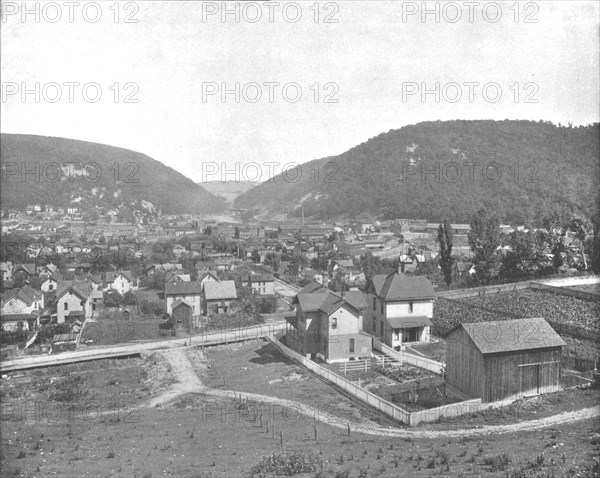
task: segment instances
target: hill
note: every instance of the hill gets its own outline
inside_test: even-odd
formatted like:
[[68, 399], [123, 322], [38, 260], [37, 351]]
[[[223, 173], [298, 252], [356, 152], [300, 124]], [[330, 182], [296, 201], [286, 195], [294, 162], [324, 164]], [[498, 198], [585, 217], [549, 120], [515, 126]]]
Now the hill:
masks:
[[302, 164], [302, 176], [296, 180], [297, 171], [289, 171], [287, 178], [281, 174], [241, 195], [234, 202], [235, 206], [262, 210], [266, 217], [278, 215], [299, 216], [302, 203], [306, 216], [322, 219], [353, 217], [363, 212], [383, 218], [425, 218], [431, 221], [439, 221], [447, 218], [454, 222], [467, 222], [473, 213], [482, 206], [496, 212], [503, 221], [518, 223], [534, 222], [552, 210], [591, 215], [598, 190], [600, 156], [598, 124], [581, 127], [564, 127], [545, 122], [519, 121], [457, 121], [419, 123], [381, 134], [339, 155]]
[[229, 202], [233, 202], [237, 197], [253, 188], [258, 184], [245, 181], [207, 181], [207, 182], [198, 183], [205, 189], [216, 196], [222, 197]]
[[38, 203], [61, 207], [76, 203], [84, 206], [96, 208], [120, 208], [147, 209], [152, 206], [166, 214], [199, 213], [217, 212], [223, 210], [225, 205], [223, 200], [213, 195], [185, 176], [144, 154], [116, 147], [70, 139], [16, 134], [1, 134], [0, 139], [0, 152], [2, 160], [2, 183], [1, 200], [4, 208], [21, 208], [25, 205]]

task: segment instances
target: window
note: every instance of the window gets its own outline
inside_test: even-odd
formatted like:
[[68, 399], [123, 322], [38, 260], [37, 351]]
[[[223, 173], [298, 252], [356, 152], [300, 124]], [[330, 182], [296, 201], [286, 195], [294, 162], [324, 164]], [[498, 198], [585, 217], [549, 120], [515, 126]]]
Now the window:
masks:
[[376, 310], [376, 297], [374, 297], [373, 300], [373, 310]]
[[80, 301], [80, 306], [83, 307], [83, 301]]
[[399, 329], [394, 329], [394, 340], [399, 340], [400, 336], [399, 338]]
[[49, 286], [49, 290], [53, 290], [54, 287], [53, 284], [50, 284]]
[[66, 301], [64, 304], [64, 309], [65, 311], [68, 310], [68, 304]]
[[354, 353], [355, 349], [355, 339], [351, 338], [353, 339], [349, 339], [349, 353]]
[[413, 307], [414, 303], [412, 302], [413, 301], [409, 302], [409, 313], [413, 313]]
[[381, 313], [382, 314], [384, 314], [384, 301], [381, 301], [380, 305]]
[[331, 327], [333, 329], [337, 329], [337, 318], [333, 317], [335, 318], [332, 318]]

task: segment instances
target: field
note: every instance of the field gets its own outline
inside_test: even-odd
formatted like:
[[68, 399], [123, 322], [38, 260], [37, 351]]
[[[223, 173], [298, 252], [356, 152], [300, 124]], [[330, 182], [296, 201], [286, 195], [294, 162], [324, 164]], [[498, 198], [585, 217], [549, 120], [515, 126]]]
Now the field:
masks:
[[569, 296], [556, 294], [547, 291], [527, 290], [503, 293], [473, 298], [460, 299], [465, 303], [494, 309], [525, 317], [542, 317], [550, 322], [572, 326], [579, 327], [593, 334], [600, 334], [600, 323], [598, 319], [600, 315], [600, 302], [584, 300]]
[[[467, 436], [446, 436], [447, 431], [467, 429], [479, 433], [477, 427], [514, 422], [587, 406], [598, 401], [598, 392], [576, 390], [522, 402], [516, 408], [529, 414], [493, 411], [407, 430], [377, 417], [378, 413], [352, 400], [268, 348], [264, 342], [256, 341], [238, 345], [155, 354], [139, 359], [99, 361], [27, 372], [23, 377], [0, 381], [3, 402], [0, 476], [115, 477], [155, 478], [161, 476], [190, 477], [229, 477], [291, 475], [302, 477], [367, 477], [492, 476], [497, 477], [598, 476], [600, 466], [594, 460], [599, 451], [600, 431], [594, 419], [558, 424], [546, 429]], [[332, 426], [311, 416], [281, 413], [281, 409], [263, 403], [264, 415], [251, 414], [226, 389], [236, 387], [236, 393], [254, 390], [261, 394], [292, 398], [312, 406], [327, 405], [327, 411], [340, 416], [341, 426]], [[53, 406], [53, 412], [37, 415], [35, 407], [17, 409], [26, 399]], [[103, 411], [83, 415], [77, 412], [86, 405]], [[75, 413], [56, 413], [57, 406], [67, 409], [75, 404]], [[79, 391], [76, 397], [60, 395], [71, 388]], [[64, 380], [71, 380], [72, 387], [64, 387]], [[346, 427], [347, 420], [353, 425], [349, 434]], [[361, 425], [373, 431], [361, 433]], [[398, 436], [385, 436], [397, 430]]]
[[599, 296], [600, 298], [600, 284], [596, 283], [598, 284], [587, 284], [572, 286], [567, 287], [567, 288], [580, 291], [586, 292], [593, 293]]

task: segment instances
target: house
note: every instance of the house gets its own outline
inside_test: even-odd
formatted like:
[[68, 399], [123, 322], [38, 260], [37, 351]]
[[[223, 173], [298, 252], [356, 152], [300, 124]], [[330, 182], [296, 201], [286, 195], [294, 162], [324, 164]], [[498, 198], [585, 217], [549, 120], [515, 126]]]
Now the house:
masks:
[[168, 271], [170, 272], [165, 273], [165, 282], [178, 282], [182, 281], [187, 282], [191, 281], [191, 279], [190, 274], [184, 274], [173, 271]]
[[2, 303], [0, 311], [2, 315], [21, 314], [28, 314], [41, 311], [44, 307], [44, 296], [42, 292], [27, 285], [19, 289], [13, 289], [6, 292], [2, 297]]
[[46, 278], [44, 282], [41, 285], [41, 290], [46, 293], [52, 292], [57, 290], [58, 282], [64, 280], [63, 275], [59, 272], [55, 272]]
[[455, 274], [462, 278], [473, 275], [475, 272], [475, 268], [473, 263], [469, 262], [457, 261], [454, 265], [454, 269]]
[[41, 278], [50, 276], [58, 271], [58, 267], [51, 263], [44, 266], [40, 269], [39, 274]]
[[103, 303], [104, 294], [103, 294], [102, 290], [96, 289], [92, 289], [90, 294], [91, 302], [92, 316], [97, 315], [104, 304]]
[[250, 274], [242, 280], [242, 285], [246, 287], [250, 287], [252, 290], [252, 292], [261, 295], [273, 295], [275, 292], [274, 283], [274, 279], [273, 275], [269, 274]]
[[543, 318], [528, 318], [460, 324], [447, 335], [446, 370], [446, 383], [473, 398], [481, 398], [484, 403], [552, 392], [560, 390], [561, 363], [562, 349], [565, 343]]
[[186, 248], [181, 245], [177, 244], [178, 245], [175, 245], [173, 249], [173, 253], [176, 257], [180, 257], [180, 256], [185, 254], [188, 252]]
[[426, 342], [430, 340], [431, 320], [433, 316], [433, 303], [436, 296], [431, 283], [425, 276], [408, 276], [396, 272], [388, 275], [376, 275], [368, 282], [366, 290], [368, 307], [365, 312], [365, 329], [390, 347], [399, 348], [405, 343]]
[[20, 313], [16, 314], [0, 314], [0, 328], [6, 332], [14, 332], [20, 329], [26, 331], [33, 331], [39, 328], [39, 315], [32, 313]]
[[341, 269], [343, 271], [349, 270], [354, 268], [353, 260], [349, 259], [340, 259], [335, 261], [334, 261], [332, 269], [335, 273], [336, 272]]
[[216, 274], [212, 272], [208, 271], [206, 271], [199, 277], [199, 281], [203, 284], [207, 282], [218, 282], [219, 280]]
[[205, 282], [202, 289], [203, 309], [203, 315], [207, 316], [210, 313], [215, 314], [226, 313], [231, 305], [231, 303], [237, 299], [237, 293], [234, 280], [226, 280], [218, 282], [211, 281]]
[[36, 268], [35, 264], [31, 263], [29, 264], [18, 264], [14, 266], [12, 273], [13, 277], [17, 275], [22, 274], [25, 279], [36, 276]]
[[74, 276], [74, 280], [86, 280], [90, 282], [92, 287], [92, 290], [96, 290], [97, 291], [102, 289], [102, 285], [103, 283], [102, 279], [100, 275], [96, 274], [87, 273], [87, 274], [78, 275]]
[[78, 320], [84, 320], [90, 318], [93, 313], [91, 291], [92, 293], [92, 286], [91, 282], [86, 280], [78, 281], [59, 281], [57, 288], [56, 298], [57, 302], [57, 323], [60, 324], [65, 322], [72, 323]]
[[196, 320], [199, 318], [201, 311], [201, 305], [202, 283], [198, 281], [178, 281], [174, 282], [167, 282], [165, 285], [165, 294], [166, 312], [172, 316], [173, 316], [173, 307], [181, 304], [176, 301], [183, 301], [190, 309], [192, 320]]
[[3, 281], [8, 281], [12, 279], [12, 274], [13, 266], [12, 262], [8, 261], [9, 262], [0, 262], [0, 279]]
[[119, 271], [117, 272], [106, 272], [105, 285], [104, 290], [115, 290], [122, 295], [133, 290], [133, 279], [131, 271]]
[[349, 298], [313, 282], [301, 290], [295, 297], [293, 301], [296, 307], [296, 315], [285, 319], [291, 327], [286, 335], [286, 344], [294, 349], [299, 353], [314, 360], [320, 359], [328, 363], [333, 362], [340, 362], [363, 357], [370, 357], [372, 348], [372, 338], [367, 334], [363, 332], [362, 313], [353, 301], [353, 297]]
[[214, 271], [212, 272], [217, 271], [217, 267], [216, 263], [212, 260], [207, 260], [203, 261], [200, 261], [196, 262], [195, 267], [197, 271], [199, 276], [205, 273], [205, 272]]

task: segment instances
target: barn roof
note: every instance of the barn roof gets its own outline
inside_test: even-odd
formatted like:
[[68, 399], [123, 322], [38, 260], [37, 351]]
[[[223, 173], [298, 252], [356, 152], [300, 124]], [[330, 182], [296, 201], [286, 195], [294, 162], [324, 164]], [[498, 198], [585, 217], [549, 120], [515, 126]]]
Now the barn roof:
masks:
[[567, 345], [562, 339], [543, 318], [526, 318], [522, 319], [516, 319], [460, 324], [472, 340], [477, 348], [484, 354], [514, 351], [563, 346]]

